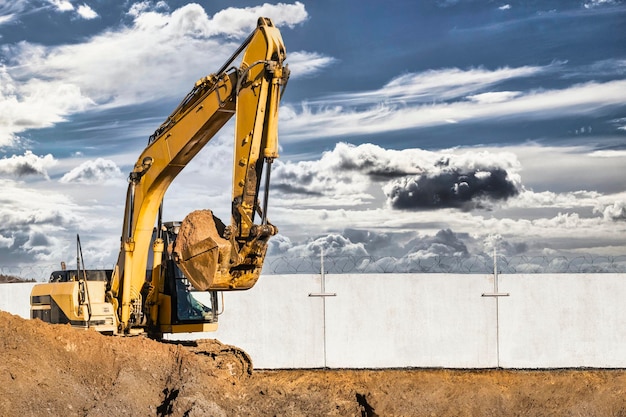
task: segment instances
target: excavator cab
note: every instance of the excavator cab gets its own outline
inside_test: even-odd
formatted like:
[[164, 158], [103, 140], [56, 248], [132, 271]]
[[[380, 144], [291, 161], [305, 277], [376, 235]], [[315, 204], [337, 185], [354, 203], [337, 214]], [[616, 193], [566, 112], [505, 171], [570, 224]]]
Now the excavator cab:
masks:
[[[159, 274], [158, 280], [153, 280], [151, 274], [147, 274], [146, 281], [146, 293], [144, 299], [150, 299], [147, 293], [151, 284], [159, 286], [159, 315], [159, 322], [149, 324], [148, 329], [152, 336], [159, 338], [165, 333], [197, 332], [204, 331], [214, 331], [217, 327], [219, 306], [217, 291], [200, 291], [195, 288], [174, 260], [173, 248], [180, 228], [180, 222], [165, 222], [153, 232], [153, 240], [163, 239], [164, 249], [160, 266], [154, 270]], [[143, 308], [150, 310], [150, 302]]]
[[170, 288], [166, 289], [165, 293], [169, 293], [172, 297], [172, 303], [176, 305], [172, 310], [172, 321], [176, 323], [188, 323], [202, 321], [217, 322], [217, 310], [213, 307], [214, 291], [208, 293], [210, 297], [202, 297], [203, 293], [195, 289], [181, 270], [176, 265], [173, 261], [168, 261], [167, 270], [173, 269], [173, 277], [168, 280]]

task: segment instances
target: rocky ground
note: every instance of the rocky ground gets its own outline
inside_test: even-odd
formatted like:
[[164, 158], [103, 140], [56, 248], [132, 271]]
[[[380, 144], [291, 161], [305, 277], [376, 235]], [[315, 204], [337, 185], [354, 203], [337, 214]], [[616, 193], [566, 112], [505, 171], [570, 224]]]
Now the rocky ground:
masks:
[[141, 337], [105, 337], [93, 331], [79, 331], [63, 325], [51, 325], [0, 312], [0, 416], [362, 416], [599, 416], [626, 417], [626, 370], [555, 370], [551, 371], [407, 369], [389, 370], [254, 370], [247, 354], [239, 349], [211, 340], [204, 340], [189, 346], [161, 343]]

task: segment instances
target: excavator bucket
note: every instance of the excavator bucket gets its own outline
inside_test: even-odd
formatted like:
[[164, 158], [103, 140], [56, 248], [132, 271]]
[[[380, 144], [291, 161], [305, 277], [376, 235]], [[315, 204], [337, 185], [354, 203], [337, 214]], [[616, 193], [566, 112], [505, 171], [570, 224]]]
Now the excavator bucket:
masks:
[[179, 267], [185, 274], [187, 278], [196, 289], [202, 291], [212, 289], [212, 285], [218, 276], [222, 275], [222, 269], [228, 268], [232, 246], [230, 241], [221, 237], [226, 226], [209, 210], [199, 210], [191, 213], [185, 218], [180, 227], [173, 250]]

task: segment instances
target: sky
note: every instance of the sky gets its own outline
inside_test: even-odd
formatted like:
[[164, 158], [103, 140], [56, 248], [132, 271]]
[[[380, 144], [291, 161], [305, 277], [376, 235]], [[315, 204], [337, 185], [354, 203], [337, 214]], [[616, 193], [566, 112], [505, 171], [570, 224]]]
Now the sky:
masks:
[[[43, 0], [0, 0], [0, 272], [44, 271], [42, 277], [62, 261], [75, 265], [78, 234], [87, 267], [113, 267], [119, 250], [128, 174], [149, 138], [193, 86], [195, 81], [217, 70], [254, 28], [259, 15], [271, 18], [283, 34], [291, 76], [281, 103], [279, 128], [280, 158], [273, 164], [269, 218], [281, 231], [271, 240], [270, 256], [295, 261], [272, 272], [284, 272], [305, 260], [353, 258], [408, 271], [417, 263], [450, 257], [458, 259], [489, 258], [495, 246], [499, 257], [523, 259], [520, 271], [535, 271], [535, 260], [566, 263], [579, 258], [626, 259], [626, 0], [424, 0], [420, 1], [328, 0], [266, 3], [246, 0], [177, 1]], [[234, 123], [227, 124], [170, 186], [164, 201], [164, 220], [181, 220], [192, 210], [209, 208], [225, 221], [229, 220]]]

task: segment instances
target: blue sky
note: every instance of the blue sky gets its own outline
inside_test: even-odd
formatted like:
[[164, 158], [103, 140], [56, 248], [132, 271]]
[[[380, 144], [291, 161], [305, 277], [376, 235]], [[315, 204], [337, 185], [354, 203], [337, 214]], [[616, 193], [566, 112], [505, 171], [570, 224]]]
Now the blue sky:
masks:
[[[369, 256], [401, 263], [441, 256], [487, 255], [495, 243], [506, 256], [625, 256], [626, 252], [626, 2], [620, 0], [534, 1], [450, 0], [399, 1], [309, 1], [270, 3], [247, 1], [212, 1], [0, 0], [0, 267], [49, 266], [75, 259], [75, 234], [80, 234], [87, 265], [111, 267], [118, 255], [127, 175], [147, 140], [198, 79], [218, 69], [254, 27], [257, 16], [270, 16], [282, 31], [292, 75], [281, 105], [280, 128], [281, 158], [274, 164], [270, 218], [281, 230], [272, 242], [271, 253], [276, 256], [317, 258], [321, 247], [331, 256]], [[233, 126], [228, 124], [178, 178], [165, 196], [165, 218], [181, 219], [192, 210], [210, 207], [221, 219], [228, 220]]]

